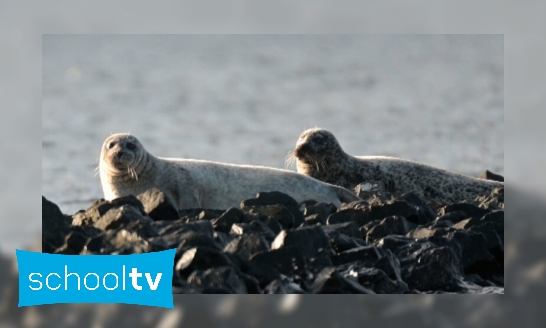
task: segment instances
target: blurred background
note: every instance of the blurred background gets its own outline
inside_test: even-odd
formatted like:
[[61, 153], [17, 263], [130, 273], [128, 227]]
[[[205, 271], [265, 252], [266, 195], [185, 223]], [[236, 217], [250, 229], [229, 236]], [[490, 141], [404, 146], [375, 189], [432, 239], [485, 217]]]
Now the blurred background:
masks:
[[[456, 327], [463, 326], [500, 327], [542, 327], [545, 321], [542, 307], [546, 286], [546, 240], [544, 171], [545, 157], [542, 149], [545, 95], [544, 87], [546, 46], [544, 35], [545, 2], [418, 2], [361, 3], [355, 7], [338, 2], [277, 1], [276, 5], [242, 1], [227, 4], [202, 1], [188, 8], [176, 1], [133, 2], [99, 1], [92, 2], [49, 1], [33, 4], [23, 1], [1, 3], [0, 88], [7, 97], [0, 97], [3, 164], [0, 174], [0, 303], [0, 327], [116, 327], [124, 325], [151, 327], [201, 326], [212, 327], [299, 326], [360, 327], [364, 324], [376, 326]], [[55, 305], [17, 309], [17, 277], [13, 246], [30, 248], [39, 243], [40, 191], [67, 212], [80, 208], [89, 198], [100, 197], [99, 179], [93, 177], [93, 166], [104, 138], [119, 127], [138, 135], [152, 152], [161, 156], [180, 156], [283, 167], [283, 156], [290, 150], [302, 129], [317, 125], [333, 130], [346, 150], [354, 155], [383, 154], [408, 157], [476, 176], [485, 168], [506, 174], [509, 182], [505, 263], [508, 295], [499, 296], [453, 296], [415, 295], [368, 297], [339, 297], [175, 296], [175, 311], [122, 305]], [[44, 36], [42, 89], [42, 34], [86, 33], [251, 33], [474, 33], [505, 34], [501, 42], [490, 36], [479, 36], [484, 42], [468, 41], [457, 44], [458, 36], [441, 36], [419, 51], [415, 46], [421, 36], [399, 37], [401, 49], [377, 49], [349, 40], [356, 37], [332, 37], [334, 44], [313, 46], [309, 41], [298, 41], [291, 55], [263, 42], [247, 56], [236, 48], [204, 54], [207, 45], [194, 41], [195, 52], [174, 43], [169, 51], [144, 59], [145, 50], [117, 53], [101, 48], [100, 41], [75, 43], [72, 48], [54, 49], [63, 36]], [[70, 171], [58, 172], [59, 186], [46, 193], [49, 176], [44, 173], [58, 162]], [[241, 124], [225, 115], [221, 121], [209, 112], [213, 107], [240, 111]], [[260, 64], [257, 51], [266, 50], [290, 62], [273, 64], [267, 56]], [[222, 61], [242, 71], [232, 77], [227, 65], [213, 66], [217, 53], [230, 55]], [[47, 37], [51, 37], [51, 52], [64, 60], [49, 59], [54, 66], [47, 72]], [[363, 65], [346, 70], [347, 81], [336, 73], [345, 61]], [[229, 130], [244, 125], [248, 139], [231, 139], [226, 137], [240, 134]], [[117, 61], [118, 68], [109, 66], [112, 76], [97, 71], [109, 60]], [[271, 114], [291, 113], [281, 119], [264, 116], [268, 105], [277, 106]], [[330, 117], [312, 116], [320, 121], [310, 122], [308, 112], [319, 109]], [[135, 60], [143, 60], [151, 71], [139, 73]], [[431, 75], [416, 83], [419, 65]], [[238, 38], [239, 49], [253, 48], [252, 42]], [[92, 55], [69, 59], [68, 49]], [[216, 141], [206, 139], [214, 133], [198, 127], [207, 125], [220, 136]], [[197, 71], [222, 74], [224, 78], [198, 75]], [[361, 54], [361, 59], [354, 50], [338, 55], [336, 50], [352, 47]], [[495, 158], [503, 155], [503, 143], [509, 154], [504, 163]], [[460, 122], [458, 137], [448, 122]], [[186, 93], [197, 90], [213, 90], [211, 95]], [[269, 65], [278, 65], [271, 75], [262, 69]], [[192, 67], [175, 56], [190, 56]], [[505, 110], [502, 114], [503, 83], [506, 87]], [[469, 133], [475, 137], [461, 148], [461, 143]], [[156, 118], [162, 110], [173, 122]], [[195, 138], [189, 138], [184, 129], [193, 131]], [[42, 172], [37, 165], [41, 148]], [[372, 61], [385, 57], [383, 66]], [[136, 127], [147, 119], [151, 126]], [[175, 72], [186, 71], [184, 80]], [[37, 143], [42, 130], [42, 147]], [[482, 51], [494, 57], [486, 60]], [[101, 52], [114, 58], [100, 58]], [[488, 148], [486, 157], [479, 147]], [[165, 62], [174, 65], [166, 71]], [[505, 59], [505, 84], [502, 74]], [[43, 103], [42, 117], [37, 114]], [[41, 173], [42, 187], [37, 184]], [[86, 123], [78, 120], [97, 119]]]

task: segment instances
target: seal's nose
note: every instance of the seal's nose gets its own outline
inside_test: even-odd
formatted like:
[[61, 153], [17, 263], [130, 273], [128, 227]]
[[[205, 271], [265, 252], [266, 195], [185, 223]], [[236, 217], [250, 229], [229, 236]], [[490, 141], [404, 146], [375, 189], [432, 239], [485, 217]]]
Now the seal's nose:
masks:
[[124, 155], [124, 151], [121, 150], [116, 153], [116, 158], [119, 159]]

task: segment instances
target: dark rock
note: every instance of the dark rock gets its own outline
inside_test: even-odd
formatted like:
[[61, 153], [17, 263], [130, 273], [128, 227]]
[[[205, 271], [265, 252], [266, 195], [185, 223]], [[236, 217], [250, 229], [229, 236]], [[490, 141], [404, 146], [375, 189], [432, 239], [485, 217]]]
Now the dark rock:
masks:
[[429, 215], [428, 210], [425, 212], [425, 207], [413, 205], [404, 200], [394, 200], [385, 204], [358, 209], [352, 208], [341, 210], [329, 216], [327, 223], [331, 224], [347, 222], [355, 222], [360, 226], [364, 225], [374, 220], [381, 220], [390, 216], [399, 216], [403, 217], [408, 221], [417, 224], [425, 224], [431, 222], [435, 217]]
[[209, 235], [197, 232], [189, 231], [180, 236], [180, 241], [177, 247], [177, 251], [174, 259], [179, 259], [186, 251], [192, 248], [199, 247], [221, 251], [222, 249]]
[[304, 225], [309, 226], [321, 226], [326, 224], [326, 218], [323, 217], [318, 214], [314, 214], [305, 217], [305, 221]]
[[434, 221], [439, 222], [449, 221], [454, 224], [455, 224], [470, 217], [463, 211], [459, 210], [457, 211], [450, 212], [439, 217]]
[[155, 221], [162, 220], [179, 220], [179, 215], [178, 210], [176, 204], [164, 193], [160, 190], [156, 188], [152, 188], [138, 195], [137, 198], [142, 203], [144, 210], [150, 218]]
[[258, 261], [253, 261], [248, 263], [248, 265], [241, 267], [242, 271], [248, 275], [254, 277], [258, 281], [259, 287], [265, 289], [267, 285], [271, 282], [275, 280], [281, 280], [281, 274], [279, 270], [272, 266]]
[[137, 208], [131, 205], [123, 205], [118, 207], [113, 208], [100, 217], [93, 225], [95, 227], [102, 230], [108, 230], [120, 228], [130, 224], [136, 222], [144, 224], [150, 224], [154, 222], [148, 217], [144, 214]]
[[269, 217], [265, 219], [266, 220], [261, 222], [263, 222], [269, 227], [275, 236], [282, 231], [283, 227], [281, 225], [277, 220], [270, 217]]
[[222, 249], [233, 240], [237, 237], [235, 236], [233, 236], [227, 233], [222, 232], [218, 231], [215, 231], [214, 234], [214, 239], [215, 241]]
[[236, 254], [248, 260], [253, 255], [259, 252], [265, 252], [269, 250], [269, 244], [261, 235], [255, 234], [246, 234], [236, 238], [232, 241], [224, 248], [224, 252], [229, 253]]
[[397, 200], [404, 201], [412, 205], [419, 207], [427, 218], [427, 221], [433, 221], [436, 216], [436, 212], [432, 207], [428, 205], [425, 201], [415, 194], [411, 192], [404, 194], [397, 198]]
[[212, 268], [227, 266], [235, 267], [235, 264], [222, 252], [214, 249], [203, 247], [196, 247], [185, 251], [176, 263], [175, 267], [178, 275], [183, 279], [187, 279], [190, 274], [194, 271], [199, 270], [203, 271]]
[[367, 245], [365, 241], [360, 238], [350, 237], [346, 235], [341, 233], [336, 233], [338, 234], [333, 234], [329, 236], [330, 242], [334, 251], [337, 253], [340, 253], [352, 249], [360, 247]]
[[496, 181], [500, 182], [504, 182], [504, 177], [498, 174], [493, 173], [488, 170], [487, 170], [479, 177], [482, 179]]
[[227, 266], [217, 267], [209, 269], [203, 271], [197, 270], [190, 274], [187, 281], [196, 288], [206, 293], [207, 291], [225, 289], [230, 293], [244, 294], [247, 293], [246, 284], [233, 267]]
[[364, 287], [369, 289], [378, 294], [401, 294], [408, 291], [408, 287], [406, 283], [400, 280], [392, 280], [383, 270], [376, 268], [371, 268], [363, 266], [357, 263], [353, 263], [337, 268], [344, 277], [355, 280]]
[[486, 209], [480, 208], [472, 204], [464, 203], [460, 203], [456, 204], [448, 205], [440, 209], [440, 216], [445, 215], [449, 213], [457, 211], [461, 211], [465, 212], [468, 218], [474, 218], [478, 219], [489, 213], [490, 211]]
[[374, 292], [364, 287], [352, 279], [343, 277], [335, 268], [329, 267], [322, 270], [318, 275], [313, 284], [311, 292], [315, 294], [374, 294]]
[[329, 257], [333, 253], [328, 239], [324, 231], [321, 227], [303, 227], [288, 231], [284, 230], [276, 237], [271, 246], [271, 249], [288, 248], [294, 249], [299, 253], [308, 258], [319, 256], [325, 256]]
[[342, 209], [337, 212], [330, 215], [327, 219], [327, 225], [340, 224], [340, 223], [353, 222], [357, 223], [359, 226], [365, 224], [366, 214], [363, 209], [345, 208], [347, 209]]
[[332, 262], [336, 265], [340, 265], [346, 263], [358, 261], [368, 266], [372, 266], [376, 262], [383, 256], [382, 253], [384, 251], [373, 246], [361, 246], [363, 247], [354, 248], [340, 253], [332, 257]]
[[138, 198], [132, 195], [127, 196], [118, 198], [108, 201], [100, 199], [92, 203], [90, 207], [84, 212], [80, 212], [75, 215], [73, 220], [72, 225], [93, 225], [103, 217], [110, 210], [122, 207], [132, 206], [140, 216], [147, 216], [147, 215], [142, 204]]
[[372, 243], [388, 235], [404, 235], [416, 227], [415, 224], [409, 222], [403, 217], [396, 216], [392, 216], [384, 219], [378, 224], [369, 229], [366, 234], [366, 243]]
[[272, 281], [264, 288], [264, 293], [267, 294], [287, 294], [288, 292], [288, 288], [286, 288], [284, 283], [280, 280], [276, 279]]
[[282, 227], [282, 229], [290, 229], [295, 228], [295, 224], [294, 215], [285, 206], [281, 205], [267, 205], [265, 206], [245, 206], [244, 210], [251, 214], [256, 214], [270, 218], [275, 219]]
[[304, 209], [303, 213], [305, 220], [307, 224], [314, 224], [309, 221], [309, 217], [317, 216], [314, 220], [315, 224], [319, 222], [323, 225], [325, 224], [328, 217], [332, 214], [336, 212], [337, 208], [333, 204], [329, 203], [328, 204], [324, 203], [316, 203], [316, 204], [308, 206]]
[[443, 246], [439, 247], [431, 241], [425, 240], [419, 240], [407, 237], [392, 235], [382, 239], [377, 243], [378, 247], [391, 250], [400, 261], [401, 273], [402, 280], [407, 283], [410, 289], [416, 289], [422, 291], [427, 291], [439, 289], [453, 291], [459, 289], [463, 268], [459, 258], [451, 246]]
[[361, 236], [358, 226], [353, 222], [347, 222], [343, 223], [335, 224], [323, 226], [321, 227], [323, 231], [324, 231], [326, 235], [331, 236], [337, 234], [344, 234], [350, 237], [360, 238]]
[[244, 216], [243, 212], [237, 208], [230, 208], [224, 212], [221, 216], [211, 221], [214, 229], [215, 230], [227, 233], [231, 232], [232, 225], [236, 223], [240, 223]]
[[329, 258], [325, 260], [321, 258], [322, 261], [317, 261], [316, 258], [307, 258], [293, 249], [289, 248], [281, 248], [253, 255], [250, 260], [251, 265], [260, 265], [266, 267], [271, 267], [286, 275], [291, 276], [297, 275], [301, 277], [306, 277], [309, 272], [316, 272], [320, 271], [325, 261], [331, 265]]
[[230, 234], [235, 235], [239, 235], [255, 233], [260, 235], [270, 242], [275, 238], [274, 232], [264, 223], [260, 221], [253, 221], [250, 223], [241, 223], [233, 224]]
[[[384, 205], [375, 206], [371, 206], [367, 217], [364, 223], [374, 220], [381, 220], [390, 216], [399, 216], [403, 217], [409, 222], [417, 224], [425, 224], [431, 222], [435, 217], [434, 213], [431, 215], [429, 211], [430, 207], [421, 205], [414, 205], [405, 200], [396, 199], [396, 200], [391, 201]], [[412, 201], [416, 199], [411, 197], [411, 193], [406, 196]]]
[[196, 208], [188, 209], [179, 210], [179, 217], [183, 219], [186, 222], [192, 222], [200, 220], [212, 220], [220, 217], [225, 211], [221, 210], [206, 209]]
[[[484, 236], [487, 242], [487, 246], [490, 252], [496, 257], [495, 252], [502, 252], [502, 262], [503, 264], [504, 252], [504, 236], [499, 236], [498, 232], [503, 231], [504, 226], [497, 223], [487, 222], [482, 224], [473, 226], [468, 230], [473, 232], [480, 233]], [[499, 260], [499, 258], [496, 259]]]
[[56, 248], [62, 246], [65, 240], [65, 236], [69, 233], [69, 224], [57, 205], [51, 202], [42, 196], [42, 243], [43, 249], [51, 251], [51, 247]]
[[416, 252], [409, 258], [401, 260], [402, 268], [402, 278], [407, 283], [409, 288], [414, 288], [421, 291], [427, 291], [440, 289], [448, 291], [454, 291], [458, 289], [462, 273], [460, 269], [460, 263], [457, 257], [451, 248], [447, 247], [433, 247], [422, 249]]
[[[166, 245], [146, 240], [136, 232], [123, 229], [118, 229], [116, 230], [109, 230], [95, 238], [103, 238], [103, 246], [98, 253], [103, 254], [136, 254], [153, 252], [166, 250], [167, 249]], [[92, 240], [91, 238], [87, 245], [88, 251]]]
[[210, 222], [206, 220], [194, 221], [195, 222], [185, 223], [183, 219], [181, 219], [174, 221], [155, 221], [152, 226], [157, 230], [158, 234], [170, 248], [179, 246], [185, 235], [190, 232], [205, 235], [212, 240], [214, 239], [214, 231]]
[[297, 227], [301, 225], [304, 221], [303, 213], [299, 209], [299, 204], [291, 197], [283, 193], [279, 192], [261, 192], [257, 194], [256, 199], [249, 199], [242, 202], [240, 207], [244, 210], [247, 207], [255, 206], [276, 205], [282, 205], [288, 209], [292, 214], [294, 218], [294, 226]]
[[88, 239], [95, 237], [101, 234], [102, 232], [101, 230], [91, 227], [80, 227], [76, 226], [70, 228], [70, 232], [66, 236], [64, 245], [55, 251], [55, 253], [60, 254], [77, 254], [81, 253], [84, 249], [87, 243]]

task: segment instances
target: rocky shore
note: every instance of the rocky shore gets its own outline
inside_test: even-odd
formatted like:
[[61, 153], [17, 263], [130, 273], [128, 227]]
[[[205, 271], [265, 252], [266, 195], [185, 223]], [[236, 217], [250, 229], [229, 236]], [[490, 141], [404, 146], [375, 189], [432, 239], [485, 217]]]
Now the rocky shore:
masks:
[[[98, 200], [72, 216], [63, 214], [57, 205], [42, 197], [42, 252], [61, 254], [134, 254], [177, 248], [173, 269], [173, 293], [504, 293], [504, 187], [470, 201], [453, 204], [428, 204], [414, 194], [405, 194], [398, 197], [362, 186], [360, 196], [365, 200], [336, 207], [311, 200], [299, 203], [287, 195], [278, 192], [258, 193], [256, 198], [243, 201], [239, 207], [226, 210], [194, 209], [178, 211], [160, 190], [151, 189], [137, 196], [128, 196], [110, 201]], [[487, 173], [482, 178], [503, 179]]]

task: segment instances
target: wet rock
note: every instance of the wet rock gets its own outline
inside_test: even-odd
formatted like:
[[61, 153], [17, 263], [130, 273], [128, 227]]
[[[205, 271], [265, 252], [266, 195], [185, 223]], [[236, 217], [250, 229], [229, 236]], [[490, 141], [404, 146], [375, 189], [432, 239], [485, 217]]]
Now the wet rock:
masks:
[[228, 233], [230, 232], [233, 224], [241, 222], [244, 216], [243, 212], [237, 208], [230, 208], [224, 212], [220, 217], [211, 221], [214, 230], [223, 232]]
[[233, 267], [227, 266], [217, 267], [209, 269], [203, 271], [199, 270], [195, 271], [189, 275], [188, 282], [203, 293], [218, 293], [216, 292], [223, 289], [230, 293], [245, 294], [247, 291], [246, 284]]
[[282, 205], [291, 212], [294, 218], [294, 226], [297, 227], [301, 225], [304, 221], [303, 213], [299, 209], [299, 204], [291, 197], [283, 193], [279, 192], [259, 192], [256, 198], [252, 199], [244, 200], [240, 206], [243, 210], [248, 207], [255, 206], [278, 205]]
[[275, 234], [264, 222], [258, 221], [253, 221], [250, 223], [239, 223], [233, 225], [230, 234], [235, 235], [254, 234], [258, 234], [270, 242], [275, 238]]
[[416, 225], [407, 221], [404, 217], [396, 216], [392, 216], [384, 219], [378, 224], [369, 229], [366, 234], [366, 243], [372, 243], [386, 236], [391, 235], [404, 235], [416, 227]]
[[329, 267], [324, 269], [319, 273], [312, 286], [311, 293], [318, 294], [374, 294], [374, 292], [364, 287], [354, 280], [349, 278], [346, 278], [338, 272], [337, 272], [335, 268]]
[[177, 207], [169, 197], [164, 193], [160, 190], [156, 188], [152, 188], [138, 195], [137, 199], [142, 203], [144, 210], [150, 218], [155, 221], [162, 220], [179, 220], [179, 215]]
[[495, 181], [504, 182], [504, 177], [498, 174], [496, 174], [488, 170], [487, 170], [479, 177], [482, 179]]
[[245, 206], [244, 210], [251, 214], [256, 214], [270, 218], [274, 219], [281, 225], [282, 229], [291, 229], [295, 227], [295, 223], [294, 216], [285, 206], [281, 205], [267, 205], [265, 206]]
[[267, 252], [269, 249], [269, 244], [261, 235], [257, 234], [246, 234], [236, 238], [232, 241], [224, 248], [224, 252], [229, 253], [236, 254], [248, 260], [253, 255], [260, 252]]

